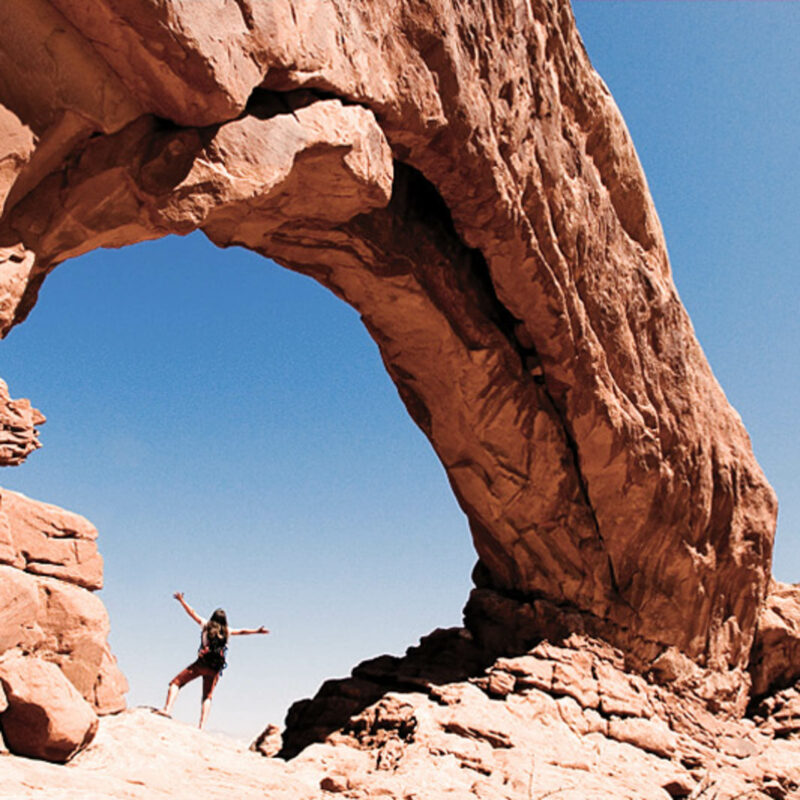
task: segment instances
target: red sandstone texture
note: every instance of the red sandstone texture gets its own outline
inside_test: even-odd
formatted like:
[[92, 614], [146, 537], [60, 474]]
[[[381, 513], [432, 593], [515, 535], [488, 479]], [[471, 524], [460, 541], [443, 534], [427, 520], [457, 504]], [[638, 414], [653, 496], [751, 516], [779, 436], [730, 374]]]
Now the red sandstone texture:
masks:
[[58, 762], [66, 762], [87, 745], [95, 736], [98, 725], [98, 716], [56, 665], [36, 658], [28, 658], [13, 654], [0, 660], [0, 684], [3, 688], [7, 706], [2, 715], [2, 734], [7, 746], [16, 754]]
[[[660, 800], [714, 797], [718, 800], [793, 798], [800, 792], [798, 748], [800, 693], [795, 689], [783, 691], [758, 708], [751, 719], [733, 720], [710, 714], [702, 703], [679, 695], [624, 669], [624, 654], [598, 639], [574, 634], [559, 642], [542, 642], [520, 656], [495, 659], [487, 667], [454, 675], [455, 664], [476, 657], [482, 649], [466, 629], [436, 630], [403, 658], [385, 657], [361, 664], [351, 677], [315, 699], [318, 719], [341, 717], [342, 703], [349, 704], [347, 721], [289, 761], [246, 752], [246, 745], [137, 709], [101, 719], [96, 740], [65, 768], [12, 757], [4, 758], [0, 797], [85, 796], [95, 798], [201, 797], [205, 798], [348, 799], [433, 800], [541, 800], [553, 796], [576, 800]], [[280, 744], [280, 733], [271, 725], [250, 749], [271, 754]]]
[[0, 380], [0, 466], [11, 466], [21, 464], [29, 454], [40, 447], [37, 426], [45, 423], [45, 418], [37, 409], [33, 408], [27, 399], [10, 399], [6, 382]]
[[[107, 643], [109, 627], [106, 609], [92, 591], [102, 588], [103, 565], [96, 546], [97, 530], [81, 516], [0, 487], [0, 685], [3, 696], [0, 705], [0, 732], [7, 746], [15, 753], [56, 761], [66, 761], [92, 740], [97, 728], [97, 714], [122, 711], [127, 684]], [[6, 384], [0, 382], [0, 464], [17, 465], [39, 445], [35, 427], [45, 419], [27, 400], [9, 400]]]
[[741, 715], [754, 692], [760, 696], [797, 680], [797, 592], [792, 586], [769, 588], [775, 497], [755, 461], [746, 432], [712, 375], [673, 285], [662, 232], [629, 134], [604, 84], [591, 67], [565, 0], [361, 3], [350, 0], [194, 3], [147, 0], [11, 0], [0, 11], [6, 35], [0, 45], [0, 199], [0, 328], [4, 334], [31, 312], [40, 284], [57, 265], [88, 250], [201, 229], [219, 246], [243, 245], [317, 279], [359, 310], [410, 413], [436, 449], [470, 525], [479, 560], [475, 583], [494, 597], [529, 599], [506, 624], [526, 637], [560, 635], [564, 626], [610, 642], [624, 652], [631, 668], [691, 692], [710, 707]]

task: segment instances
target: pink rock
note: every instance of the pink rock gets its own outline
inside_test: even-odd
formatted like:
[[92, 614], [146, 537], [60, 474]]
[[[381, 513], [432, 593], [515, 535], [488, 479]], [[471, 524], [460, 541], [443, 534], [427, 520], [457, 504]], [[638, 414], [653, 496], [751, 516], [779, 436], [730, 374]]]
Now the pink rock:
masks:
[[552, 690], [553, 684], [554, 662], [527, 655], [514, 658], [498, 659], [497, 663], [500, 668], [514, 675], [516, 679], [516, 691], [522, 691], [531, 688], [541, 689], [548, 692]]
[[629, 676], [607, 664], [600, 663], [595, 666], [595, 672], [597, 676], [600, 699], [600, 708], [605, 715], [644, 717], [652, 716], [653, 710], [644, 692], [640, 690]]
[[37, 577], [14, 568], [0, 566], [0, 652], [19, 647], [61, 667], [65, 675], [85, 698], [100, 713], [112, 713], [125, 708], [124, 694], [127, 690], [127, 683], [110, 651], [107, 641], [109, 626], [107, 613], [100, 599], [83, 588], [52, 578]]
[[65, 763], [93, 740], [98, 724], [97, 716], [57, 666], [37, 658], [12, 655], [0, 660], [0, 679], [9, 707], [0, 715], [3, 737], [10, 751], [16, 754]]
[[17, 569], [0, 566], [0, 653], [18, 646], [32, 647], [41, 634], [36, 628], [36, 621], [39, 611], [39, 592], [36, 579]]
[[487, 691], [491, 696], [500, 697], [504, 697], [514, 692], [515, 686], [515, 680], [514, 676], [502, 670], [492, 670], [488, 675]]
[[[767, 592], [776, 501], [752, 454], [748, 436], [710, 371], [672, 282], [663, 235], [631, 139], [609, 93], [589, 62], [567, 5], [541, 0], [489, 18], [481, 2], [391, 5], [320, 0], [307, 15], [290, 3], [165, 4], [130, 0], [33, 0], [2, 8], [0, 22], [20, 33], [1, 42], [8, 111], [39, 138], [0, 218], [4, 240], [33, 254], [36, 263], [10, 270], [1, 330], [24, 320], [46, 275], [56, 264], [88, 250], [203, 228], [216, 244], [246, 246], [321, 281], [353, 305], [365, 320], [411, 415], [430, 439], [466, 512], [489, 587], [537, 597], [536, 621], [544, 625], [574, 616], [645, 664], [670, 645], [703, 667], [733, 676], [730, 686], [708, 683], [709, 701], [739, 710], [742, 700], [732, 688], [747, 666], [758, 615]], [[55, 53], [48, 45], [55, 30], [64, 46]], [[548, 602], [559, 614], [539, 614]]]
[[552, 691], [557, 694], [562, 694], [575, 698], [582, 708], [597, 708], [600, 700], [597, 689], [597, 682], [593, 675], [591, 655], [581, 652], [574, 652], [570, 661], [559, 661], [554, 663]]
[[103, 563], [96, 546], [97, 530], [89, 521], [79, 515], [52, 505], [33, 500], [19, 493], [0, 488], [0, 531], [4, 531], [10, 546], [16, 552], [12, 564], [32, 573], [54, 577], [94, 590], [102, 588]]
[[635, 746], [647, 751], [668, 759], [672, 756], [675, 750], [675, 737], [665, 722], [638, 718], [611, 718], [608, 725], [608, 735], [612, 738]]
[[[0, 379], [0, 466], [19, 465], [33, 450], [40, 448], [37, 426], [45, 423], [45, 418], [37, 409], [33, 408], [27, 399], [12, 400], [9, 395], [7, 384]], [[3, 292], [16, 293], [17, 277], [16, 265], [25, 263], [25, 257], [20, 255], [19, 260], [15, 258], [16, 251], [12, 249], [0, 249], [0, 314], [3, 307]], [[11, 267], [6, 269], [6, 263]]]

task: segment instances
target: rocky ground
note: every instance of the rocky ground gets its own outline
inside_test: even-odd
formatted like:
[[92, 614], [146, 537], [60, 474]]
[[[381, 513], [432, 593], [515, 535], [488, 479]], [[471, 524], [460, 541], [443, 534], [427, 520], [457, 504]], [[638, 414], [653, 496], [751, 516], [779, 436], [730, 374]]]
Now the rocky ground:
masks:
[[[418, 668], [430, 653], [449, 654], [470, 649], [470, 636], [463, 628], [435, 632], [400, 660], [386, 656], [360, 666], [352, 678], [327, 684], [317, 697], [293, 711], [295, 725], [299, 716], [325, 722], [352, 710], [345, 723], [289, 760], [265, 756], [234, 739], [202, 732], [141, 707], [103, 718], [93, 744], [64, 767], [4, 754], [0, 798], [149, 798], [168, 797], [305, 799], [334, 797], [421, 800], [474, 797], [483, 800], [532, 800], [555, 796], [566, 800], [704, 798], [800, 798], [800, 691], [792, 687], [764, 701], [742, 720], [725, 720], [689, 696], [656, 685], [625, 669], [621, 654], [600, 640], [575, 635], [557, 644], [542, 642], [523, 656], [498, 659], [479, 674], [449, 682], [427, 682]], [[386, 691], [376, 700], [365, 705], [378, 681], [406, 683], [407, 691]], [[272, 755], [280, 745], [273, 734], [261, 748]], [[410, 691], [415, 672], [419, 687]]]

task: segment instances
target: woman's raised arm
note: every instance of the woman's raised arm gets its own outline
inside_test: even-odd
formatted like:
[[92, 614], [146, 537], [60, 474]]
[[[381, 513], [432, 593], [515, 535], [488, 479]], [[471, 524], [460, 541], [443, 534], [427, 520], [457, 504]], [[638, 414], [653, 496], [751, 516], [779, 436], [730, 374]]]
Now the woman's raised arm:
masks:
[[185, 601], [184, 596], [182, 592], [173, 593], [176, 600], [177, 599], [189, 616], [201, 626], [205, 624], [205, 620]]

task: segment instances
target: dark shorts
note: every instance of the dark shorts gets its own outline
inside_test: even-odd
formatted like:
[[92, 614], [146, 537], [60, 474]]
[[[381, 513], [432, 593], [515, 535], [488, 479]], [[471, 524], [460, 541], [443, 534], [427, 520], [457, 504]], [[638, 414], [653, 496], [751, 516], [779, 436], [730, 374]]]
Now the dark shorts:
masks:
[[180, 687], [200, 676], [203, 678], [203, 700], [210, 699], [216, 685], [220, 676], [220, 670], [213, 669], [205, 664], [199, 658], [197, 660], [184, 669], [174, 677], [170, 683]]

